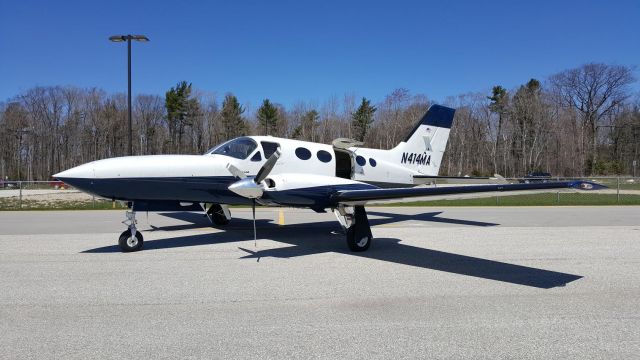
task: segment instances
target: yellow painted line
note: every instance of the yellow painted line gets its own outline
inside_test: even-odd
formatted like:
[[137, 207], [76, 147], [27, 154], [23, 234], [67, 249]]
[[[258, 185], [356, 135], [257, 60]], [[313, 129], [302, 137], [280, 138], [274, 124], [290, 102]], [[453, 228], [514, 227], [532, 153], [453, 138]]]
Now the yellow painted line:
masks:
[[283, 226], [285, 225], [285, 222], [284, 213], [282, 209], [279, 210], [278, 225]]

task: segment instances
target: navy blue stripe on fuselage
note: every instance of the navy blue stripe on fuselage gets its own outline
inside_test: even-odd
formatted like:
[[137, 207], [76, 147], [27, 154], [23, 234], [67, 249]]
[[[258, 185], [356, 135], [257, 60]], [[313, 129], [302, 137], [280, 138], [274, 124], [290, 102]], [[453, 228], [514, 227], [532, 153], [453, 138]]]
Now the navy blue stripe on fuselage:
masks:
[[64, 178], [60, 180], [80, 190], [105, 198], [130, 201], [141, 200], [168, 200], [217, 203], [239, 205], [250, 204], [251, 201], [228, 190], [228, 186], [238, 179], [232, 176], [213, 176], [211, 177], [150, 177], [94, 179], [86, 178]]
[[[96, 179], [78, 178], [64, 178], [60, 180], [78, 189], [104, 198], [128, 201], [175, 201], [216, 203], [234, 205], [244, 205], [251, 204], [251, 200], [236, 194], [228, 190], [228, 186], [239, 179], [232, 176], [217, 176], [213, 177], [153, 177]], [[361, 190], [380, 189], [376, 186], [362, 183], [354, 184], [332, 185], [274, 191], [265, 191], [262, 198], [266, 201], [286, 206], [318, 208], [326, 208], [335, 207], [337, 203], [331, 200], [332, 195], [342, 190]]]

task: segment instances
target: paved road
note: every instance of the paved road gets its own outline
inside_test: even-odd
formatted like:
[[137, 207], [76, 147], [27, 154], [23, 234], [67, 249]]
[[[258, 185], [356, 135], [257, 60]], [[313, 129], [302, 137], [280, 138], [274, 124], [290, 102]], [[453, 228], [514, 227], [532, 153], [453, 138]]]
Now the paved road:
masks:
[[640, 207], [537, 207], [525, 208], [370, 208], [375, 241], [368, 253], [349, 253], [332, 215], [289, 209], [284, 211], [285, 226], [278, 226], [279, 209], [258, 210], [258, 243], [253, 244], [249, 209], [237, 209], [227, 232], [211, 229], [201, 215], [186, 213], [150, 214], [148, 224], [143, 213], [138, 218], [146, 240], [143, 252], [122, 255], [114, 244], [122, 228], [122, 211], [0, 212], [0, 358], [324, 358], [626, 358], [640, 354]]

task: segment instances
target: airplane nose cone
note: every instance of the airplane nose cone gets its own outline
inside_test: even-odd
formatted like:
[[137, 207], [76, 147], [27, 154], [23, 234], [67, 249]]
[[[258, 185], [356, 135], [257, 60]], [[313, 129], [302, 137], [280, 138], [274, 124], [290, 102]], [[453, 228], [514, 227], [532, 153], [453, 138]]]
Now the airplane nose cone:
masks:
[[91, 190], [91, 184], [93, 179], [95, 179], [95, 175], [93, 163], [87, 163], [61, 172], [52, 176], [68, 185], [80, 190], [88, 192]]
[[52, 176], [58, 179], [64, 181], [64, 179], [87, 179], [94, 178], [95, 176], [94, 168], [93, 163], [87, 163], [61, 172]]

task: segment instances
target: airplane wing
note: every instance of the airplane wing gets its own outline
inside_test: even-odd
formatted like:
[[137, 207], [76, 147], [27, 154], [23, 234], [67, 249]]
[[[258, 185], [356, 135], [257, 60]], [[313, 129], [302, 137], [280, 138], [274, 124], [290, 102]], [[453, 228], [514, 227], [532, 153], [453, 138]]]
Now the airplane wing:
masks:
[[332, 195], [331, 201], [348, 205], [363, 204], [370, 201], [442, 195], [461, 194], [489, 192], [528, 191], [538, 190], [561, 189], [596, 190], [607, 188], [605, 186], [590, 182], [582, 181], [566, 181], [562, 182], [555, 182], [520, 184], [481, 185], [471, 186], [453, 186], [429, 188], [405, 188], [350, 190], [341, 190]]

